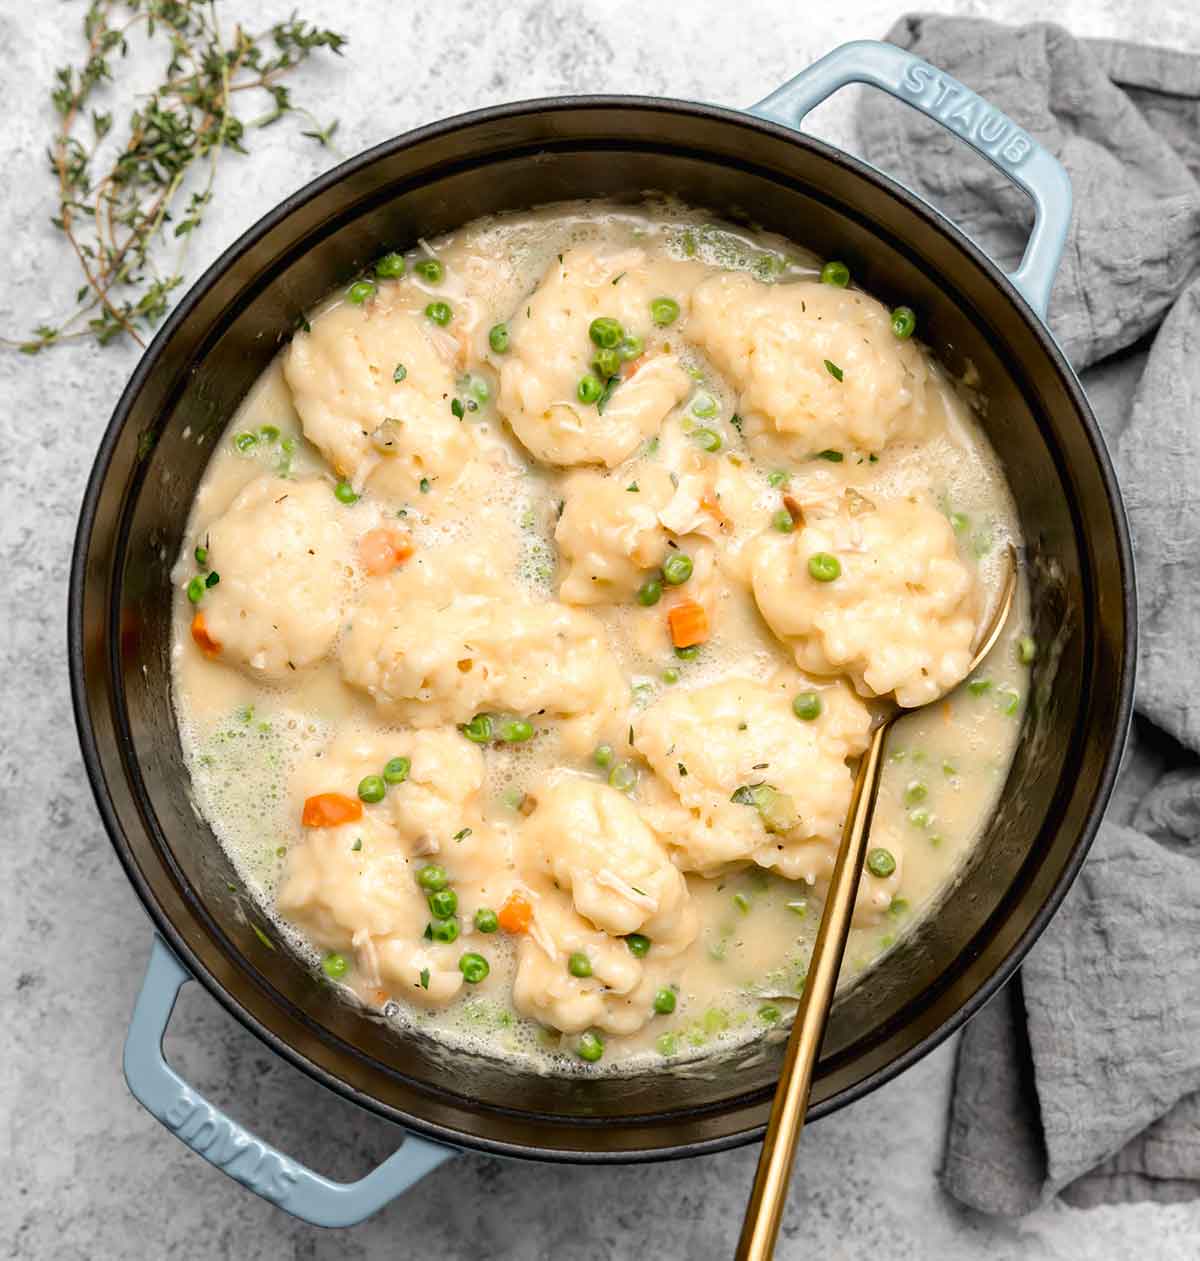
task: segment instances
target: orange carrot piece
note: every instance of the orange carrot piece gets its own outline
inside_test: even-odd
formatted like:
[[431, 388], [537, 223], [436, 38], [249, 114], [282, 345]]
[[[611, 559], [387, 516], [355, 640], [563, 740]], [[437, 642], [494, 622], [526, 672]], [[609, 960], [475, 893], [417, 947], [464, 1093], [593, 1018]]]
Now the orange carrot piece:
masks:
[[699, 501], [700, 508], [712, 516], [719, 526], [723, 528], [728, 525], [728, 519], [721, 508], [719, 501], [716, 495], [710, 492], [705, 494]]
[[306, 827], [331, 827], [360, 820], [363, 812], [361, 801], [339, 793], [322, 793], [310, 797], [305, 800], [302, 813], [302, 824]]
[[519, 891], [513, 890], [508, 896], [501, 908], [498, 917], [499, 926], [507, 933], [514, 934], [526, 932], [531, 924], [533, 911], [532, 906], [527, 898]]
[[359, 553], [363, 566], [369, 574], [378, 576], [388, 573], [409, 558], [414, 552], [408, 537], [398, 530], [382, 527], [367, 532], [359, 539]]
[[693, 600], [685, 600], [670, 609], [667, 617], [673, 644], [677, 648], [684, 648], [704, 643], [709, 637], [709, 628], [706, 610]]
[[217, 656], [221, 651], [222, 645], [208, 632], [204, 614], [198, 611], [194, 615], [191, 625], [191, 636], [204, 655], [211, 658]]
[[623, 378], [626, 382], [633, 377], [647, 361], [648, 355], [644, 353], [643, 354], [627, 362], [624, 367]]

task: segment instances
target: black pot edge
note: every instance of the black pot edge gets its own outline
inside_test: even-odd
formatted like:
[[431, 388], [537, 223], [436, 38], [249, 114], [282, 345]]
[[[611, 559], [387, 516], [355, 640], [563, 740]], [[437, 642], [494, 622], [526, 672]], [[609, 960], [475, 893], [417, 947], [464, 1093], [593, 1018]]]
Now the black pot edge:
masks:
[[[175, 307], [139, 361], [104, 432], [84, 492], [72, 553], [68, 592], [67, 645], [73, 711], [88, 778], [108, 836], [154, 927], [193, 975], [225, 1010], [282, 1058], [336, 1094], [416, 1134], [457, 1147], [493, 1155], [585, 1165], [646, 1163], [716, 1153], [760, 1140], [766, 1123], [726, 1137], [623, 1152], [589, 1152], [537, 1147], [479, 1138], [405, 1114], [351, 1087], [306, 1058], [244, 1009], [206, 969], [158, 904], [123, 843], [123, 833], [111, 803], [91, 728], [85, 685], [82, 604], [88, 542], [113, 451], [134, 398], [156, 364], [161, 347], [213, 283], [258, 238], [275, 227], [299, 205], [387, 153], [479, 123], [497, 121], [533, 110], [611, 108], [696, 113], [805, 144], [874, 184], [947, 233], [980, 263], [1033, 329], [1075, 401], [1101, 474], [1117, 534], [1123, 600], [1125, 649], [1121, 664], [1117, 723], [1098, 788], [1070, 860], [1041, 908], [1001, 965], [949, 1019], [905, 1053], [846, 1090], [809, 1108], [808, 1120], [816, 1120], [854, 1102], [906, 1070], [956, 1032], [1008, 982], [1058, 908], [1082, 866], [1102, 821], [1118, 772], [1132, 716], [1137, 640], [1136, 593], [1131, 537], [1111, 460], [1080, 383], [1045, 324], [998, 266], [948, 218], [882, 172], [828, 143], [740, 110], [670, 98], [600, 94], [526, 100], [489, 107], [440, 120], [387, 140], [345, 161], [288, 196], [241, 235], [204, 272]], [[590, 1123], [581, 1119], [571, 1123], [585, 1129]]]

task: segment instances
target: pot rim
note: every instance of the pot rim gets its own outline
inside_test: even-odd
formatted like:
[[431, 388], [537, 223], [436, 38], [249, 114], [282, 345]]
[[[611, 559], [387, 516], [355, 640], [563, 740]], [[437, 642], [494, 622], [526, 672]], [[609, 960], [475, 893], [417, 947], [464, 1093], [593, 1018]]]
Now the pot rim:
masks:
[[[735, 1148], [761, 1139], [764, 1123], [717, 1137], [622, 1151], [567, 1150], [481, 1137], [411, 1115], [360, 1090], [308, 1058], [243, 1006], [198, 957], [157, 899], [134, 859], [106, 782], [91, 717], [85, 679], [83, 597], [89, 548], [98, 506], [116, 446], [136, 400], [177, 329], [209, 291], [245, 252], [302, 206], [368, 166], [401, 151], [473, 126], [550, 111], [613, 109], [698, 117], [767, 134], [843, 167], [902, 204], [970, 255], [1031, 329], [1074, 404], [1075, 413], [1091, 449], [1113, 519], [1120, 574], [1124, 650], [1118, 664], [1120, 684], [1114, 724], [1094, 794], [1070, 854], [1038, 910], [994, 972], [935, 1029], [887, 1063], [808, 1109], [813, 1121], [859, 1099], [906, 1070], [961, 1028], [1012, 976], [1065, 897], [1092, 845], [1112, 792], [1131, 719], [1137, 641], [1136, 596], [1131, 538], [1115, 474], [1100, 430], [1076, 376], [1051, 333], [999, 266], [951, 220], [886, 174], [836, 146], [801, 131], [738, 109], [672, 98], [618, 94], [589, 94], [526, 99], [453, 115], [387, 139], [342, 162], [290, 194], [248, 228], [210, 264], [173, 309], [140, 358], [103, 433], [83, 495], [70, 565], [67, 631], [72, 706], [86, 770], [106, 832], [155, 929], [221, 1007], [291, 1065], [345, 1099], [427, 1138], [495, 1155], [578, 1164], [620, 1164], [679, 1159]], [[741, 1097], [742, 1105], [766, 1100], [771, 1092], [759, 1090]], [[708, 1107], [671, 1114], [671, 1122], [714, 1110]], [[736, 1094], [722, 1102], [721, 1111], [738, 1106]], [[321, 1035], [340, 1045], [342, 1040], [324, 1029]]]

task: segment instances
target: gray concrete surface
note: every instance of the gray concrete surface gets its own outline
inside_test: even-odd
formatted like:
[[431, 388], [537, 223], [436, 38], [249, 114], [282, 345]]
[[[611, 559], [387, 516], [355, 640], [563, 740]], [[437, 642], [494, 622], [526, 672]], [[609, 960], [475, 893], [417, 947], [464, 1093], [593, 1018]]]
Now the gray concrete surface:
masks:
[[[120, 1047], [151, 939], [148, 924], [103, 835], [83, 773], [70, 713], [64, 658], [66, 579], [76, 508], [99, 434], [137, 357], [133, 348], [73, 345], [33, 361], [0, 349], [0, 662], [0, 804], [6, 860], [0, 882], [0, 1168], [0, 1248], [11, 1258], [505, 1258], [721, 1258], [730, 1255], [754, 1161], [753, 1150], [657, 1167], [594, 1170], [460, 1158], [364, 1225], [333, 1234], [305, 1227], [242, 1190], [184, 1149], [130, 1099], [120, 1076]], [[513, 0], [509, 3], [308, 3], [352, 37], [344, 62], [303, 76], [321, 117], [338, 116], [343, 154], [458, 110], [539, 94], [600, 90], [663, 93], [735, 105], [749, 103], [839, 41], [882, 34], [902, 9], [888, 0], [846, 0], [836, 5], [768, 3]], [[1200, 1203], [1074, 1211], [1055, 1204], [1016, 1224], [986, 1220], [962, 1210], [936, 1188], [952, 1053], [946, 1046], [883, 1091], [815, 1127], [805, 1136], [780, 1253], [781, 1258], [1039, 1259], [1172, 1261], [1200, 1255]], [[65, 307], [78, 282], [64, 243], [46, 224], [54, 202], [43, 155], [52, 120], [46, 94], [54, 67], [77, 55], [80, 4], [0, 3], [0, 234], [9, 260], [0, 278], [0, 333], [14, 335]], [[353, 1177], [384, 1156], [397, 1140], [389, 1126], [333, 1098], [275, 1058], [202, 993], [183, 999], [168, 1038], [169, 1055], [200, 1088], [296, 1156], [335, 1176]], [[255, 156], [225, 163], [210, 223], [191, 245], [189, 274], [330, 160], [286, 122], [255, 138]], [[1193, 0], [1010, 0], [1003, 7], [974, 0], [938, 0], [923, 7], [1021, 19], [1052, 16], [1082, 34], [1139, 38], [1200, 52], [1200, 19]], [[813, 117], [814, 131], [845, 144], [852, 137], [847, 94]], [[224, 17], [286, 13], [293, 0], [262, 5], [220, 3]]]

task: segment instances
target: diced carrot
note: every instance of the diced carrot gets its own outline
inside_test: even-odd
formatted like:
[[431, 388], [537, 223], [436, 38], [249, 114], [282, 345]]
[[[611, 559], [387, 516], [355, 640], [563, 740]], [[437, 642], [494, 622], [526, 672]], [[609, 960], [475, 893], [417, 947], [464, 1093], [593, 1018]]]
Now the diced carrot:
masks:
[[305, 800], [302, 813], [302, 824], [306, 827], [332, 827], [361, 819], [363, 811], [361, 801], [339, 793], [322, 793], [310, 797]]
[[783, 504], [791, 519], [794, 526], [804, 527], [805, 522], [804, 514], [802, 508], [798, 501], [790, 494], [783, 495]]
[[684, 600], [669, 610], [668, 619], [673, 645], [678, 648], [684, 648], [704, 643], [709, 637], [709, 627], [706, 611], [701, 605], [691, 600]]
[[533, 909], [527, 897], [517, 890], [513, 890], [508, 896], [501, 908], [498, 917], [499, 926], [507, 933], [514, 934], [526, 932], [532, 920]]
[[407, 536], [397, 530], [386, 527], [369, 530], [359, 539], [359, 553], [363, 566], [369, 574], [378, 576], [388, 573], [409, 558], [414, 552]]
[[222, 645], [214, 638], [208, 630], [203, 612], [197, 611], [194, 616], [191, 625], [191, 633], [194, 641], [206, 657], [216, 657], [221, 651]]
[[634, 359], [627, 362], [624, 368], [623, 378], [627, 381], [633, 377], [647, 361], [648, 356], [644, 353]]

